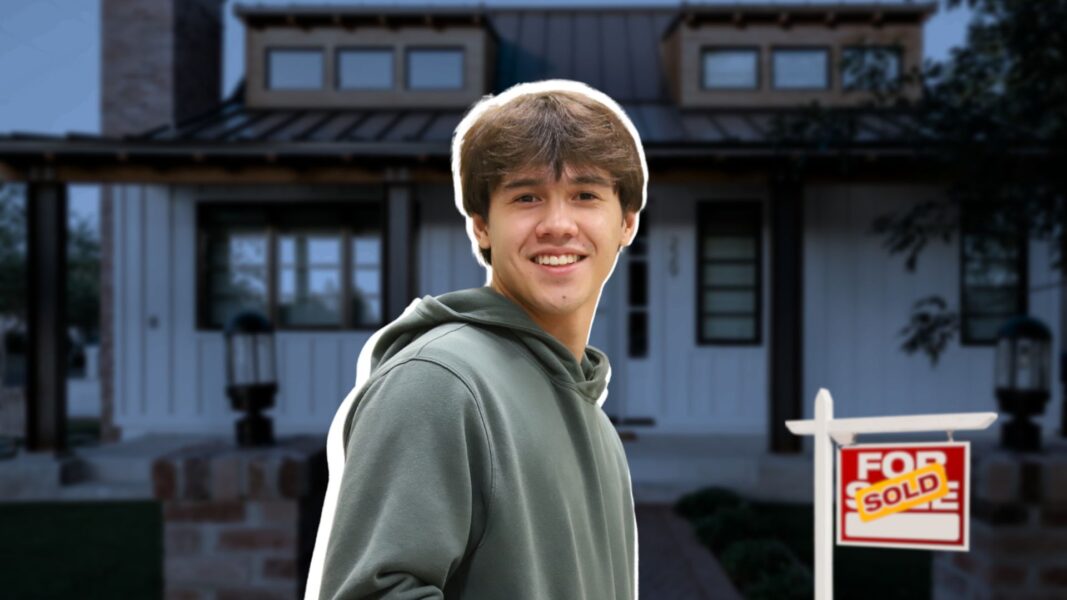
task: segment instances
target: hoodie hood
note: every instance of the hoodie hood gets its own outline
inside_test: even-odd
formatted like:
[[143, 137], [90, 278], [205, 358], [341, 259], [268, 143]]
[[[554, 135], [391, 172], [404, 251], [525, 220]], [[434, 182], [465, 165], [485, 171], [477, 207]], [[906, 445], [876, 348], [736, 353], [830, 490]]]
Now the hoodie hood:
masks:
[[519, 339], [532, 354], [553, 380], [573, 389], [587, 402], [601, 405], [606, 397], [603, 393], [610, 378], [610, 367], [606, 356], [602, 351], [587, 345], [580, 364], [567, 347], [536, 324], [522, 308], [489, 286], [445, 293], [437, 297], [426, 296], [417, 301], [399, 318], [382, 329], [372, 352], [370, 366], [371, 373], [422, 335], [437, 326], [449, 323], [464, 323], [503, 330]]

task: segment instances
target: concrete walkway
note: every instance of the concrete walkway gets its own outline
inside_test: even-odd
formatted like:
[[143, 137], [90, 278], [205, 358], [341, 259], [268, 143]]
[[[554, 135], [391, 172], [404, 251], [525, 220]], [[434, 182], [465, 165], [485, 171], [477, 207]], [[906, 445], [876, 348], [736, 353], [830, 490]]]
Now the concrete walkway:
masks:
[[639, 554], [639, 600], [701, 600], [706, 599], [739, 600], [743, 597], [734, 587], [712, 553], [697, 540], [688, 522], [672, 513], [670, 504], [638, 504], [636, 508]]

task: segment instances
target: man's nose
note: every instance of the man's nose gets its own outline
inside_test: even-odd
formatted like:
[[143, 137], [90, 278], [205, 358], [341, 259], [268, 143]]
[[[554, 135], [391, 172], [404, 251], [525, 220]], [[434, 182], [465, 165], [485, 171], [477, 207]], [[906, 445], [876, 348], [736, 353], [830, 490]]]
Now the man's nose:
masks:
[[536, 231], [539, 237], [548, 236], [573, 236], [577, 234], [577, 228], [573, 207], [563, 198], [551, 198], [546, 202], [545, 211]]

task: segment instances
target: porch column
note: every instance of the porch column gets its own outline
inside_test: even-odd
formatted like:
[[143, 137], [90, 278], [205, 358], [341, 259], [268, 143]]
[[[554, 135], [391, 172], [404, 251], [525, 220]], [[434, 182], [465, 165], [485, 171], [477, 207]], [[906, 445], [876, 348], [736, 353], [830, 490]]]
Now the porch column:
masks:
[[387, 222], [385, 263], [386, 273], [386, 320], [390, 321], [398, 317], [412, 300], [414, 292], [412, 265], [413, 253], [412, 249], [413, 239], [412, 230], [414, 219], [414, 200], [410, 183], [389, 183], [386, 188], [386, 206]]
[[29, 451], [53, 451], [58, 454], [66, 451], [66, 374], [67, 370], [66, 297], [67, 188], [63, 183], [30, 183], [27, 187], [27, 240], [28, 264], [27, 298], [28, 336], [26, 398], [26, 446]]
[[803, 418], [802, 408], [803, 340], [803, 279], [802, 275], [803, 209], [803, 180], [792, 173], [789, 165], [779, 165], [771, 177], [769, 194], [771, 242], [770, 355], [770, 404], [768, 429], [771, 451], [777, 453], [796, 453], [802, 449], [801, 438], [790, 433], [783, 424], [786, 420]]

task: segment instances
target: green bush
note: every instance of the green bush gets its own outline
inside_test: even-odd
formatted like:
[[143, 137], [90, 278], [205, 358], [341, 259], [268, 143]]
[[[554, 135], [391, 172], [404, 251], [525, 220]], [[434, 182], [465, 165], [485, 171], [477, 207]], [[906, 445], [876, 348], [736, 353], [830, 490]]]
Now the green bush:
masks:
[[723, 508], [711, 516], [699, 518], [695, 522], [696, 535], [701, 542], [710, 548], [717, 554], [721, 553], [732, 544], [739, 541], [765, 537], [769, 532], [765, 521], [761, 519], [747, 506], [742, 506]]
[[732, 508], [742, 505], [743, 501], [738, 494], [729, 489], [716, 487], [709, 487], [684, 495], [674, 506], [674, 512], [681, 517], [691, 520], [714, 515], [717, 511], [723, 508]]
[[796, 560], [787, 546], [780, 541], [772, 538], [764, 538], [738, 541], [728, 546], [721, 556], [721, 564], [735, 583], [742, 588], [759, 581], [762, 577], [779, 574], [795, 564]]
[[765, 574], [754, 583], [744, 588], [743, 593], [747, 600], [810, 600], [814, 594], [812, 574], [805, 568], [795, 562], [779, 572]]

